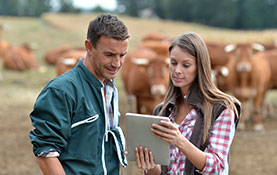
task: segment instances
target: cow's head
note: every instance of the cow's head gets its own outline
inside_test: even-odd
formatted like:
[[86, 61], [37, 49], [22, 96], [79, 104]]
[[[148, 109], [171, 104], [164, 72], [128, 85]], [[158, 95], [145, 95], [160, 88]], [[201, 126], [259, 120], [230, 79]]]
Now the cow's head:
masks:
[[155, 97], [162, 97], [165, 95], [167, 87], [169, 76], [169, 68], [168, 70], [169, 59], [165, 59], [157, 58], [153, 59], [145, 58], [136, 58], [132, 57], [131, 60], [134, 64], [145, 67], [145, 72], [147, 75], [151, 89], [150, 90], [151, 95], [152, 95]]
[[237, 61], [236, 70], [239, 72], [250, 72], [251, 70], [251, 65], [249, 60], [250, 60], [254, 53], [258, 52], [259, 51], [264, 51], [264, 46], [260, 44], [256, 43], [241, 43], [237, 44], [232, 44], [228, 45], [224, 48], [227, 53], [231, 53], [231, 57], [232, 57], [238, 60]]
[[264, 50], [264, 48], [261, 44], [253, 43], [238, 43], [236, 44], [232, 44], [228, 45], [225, 47], [225, 51], [229, 53], [230, 57], [230, 62], [228, 63], [232, 62], [232, 63], [231, 65], [230, 63], [228, 68], [231, 73], [236, 75], [235, 76], [235, 81], [237, 82], [233, 82], [231, 83], [236, 84], [236, 87], [233, 94], [242, 100], [246, 100], [252, 96], [256, 92], [252, 92], [251, 85], [252, 79], [251, 81], [252, 67], [252, 58], [255, 53], [259, 52]]

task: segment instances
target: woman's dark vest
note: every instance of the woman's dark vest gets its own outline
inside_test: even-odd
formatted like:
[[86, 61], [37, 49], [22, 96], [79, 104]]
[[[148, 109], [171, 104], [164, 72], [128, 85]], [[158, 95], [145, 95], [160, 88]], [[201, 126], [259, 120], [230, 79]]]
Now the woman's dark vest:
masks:
[[[208, 144], [208, 139], [206, 139], [206, 141], [202, 146], [202, 142], [204, 127], [204, 114], [202, 106], [203, 97], [197, 92], [199, 92], [196, 86], [189, 94], [187, 99], [187, 103], [191, 105], [197, 110], [198, 116], [196, 121], [194, 127], [190, 140], [190, 142], [203, 151], [204, 151]], [[226, 107], [222, 104], [215, 104], [213, 108], [212, 117], [212, 121], [211, 126], [213, 126], [214, 121], [215, 121]], [[197, 175], [200, 174], [196, 172], [196, 167], [187, 159], [186, 158], [185, 169], [186, 175]], [[241, 110], [240, 102], [235, 99], [234, 98], [234, 102], [238, 112], [238, 116], [235, 117], [235, 120], [236, 128], [240, 118]], [[164, 116], [169, 116], [171, 113], [172, 108], [173, 110], [174, 105], [173, 103], [169, 103], [163, 115]], [[163, 104], [161, 103], [155, 108], [153, 113], [154, 115], [158, 115], [160, 110], [161, 110]], [[167, 166], [162, 166], [162, 173], [160, 174], [167, 174]]]

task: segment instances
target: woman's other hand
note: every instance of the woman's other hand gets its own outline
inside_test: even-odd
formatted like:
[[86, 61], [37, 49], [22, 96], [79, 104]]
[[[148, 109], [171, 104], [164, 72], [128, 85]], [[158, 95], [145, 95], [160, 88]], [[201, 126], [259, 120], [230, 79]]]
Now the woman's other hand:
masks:
[[147, 147], [143, 148], [142, 146], [141, 146], [137, 148], [136, 146], [135, 151], [136, 158], [137, 168], [145, 170], [150, 170], [155, 168], [156, 166], [156, 165], [154, 161], [153, 153], [150, 151], [149, 151]]
[[127, 156], [128, 156], [128, 151], [124, 151], [124, 155]]

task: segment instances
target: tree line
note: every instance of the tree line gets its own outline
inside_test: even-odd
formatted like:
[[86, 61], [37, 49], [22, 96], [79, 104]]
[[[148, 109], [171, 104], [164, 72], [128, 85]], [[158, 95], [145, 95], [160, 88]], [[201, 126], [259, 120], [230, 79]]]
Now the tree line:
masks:
[[[112, 12], [137, 17], [154, 17], [162, 19], [178, 20], [182, 21], [199, 23], [212, 26], [219, 27], [237, 29], [260, 29], [277, 28], [277, 0], [117, 0], [117, 8]], [[72, 0], [0, 0], [0, 15], [5, 16], [33, 16], [38, 17], [43, 13], [52, 11], [61, 12], [79, 13], [84, 11], [84, 9], [74, 7]], [[107, 12], [99, 6], [85, 11], [90, 12]]]
[[82, 11], [82, 9], [74, 7], [73, 4], [72, 0], [0, 0], [0, 15], [3, 16], [29, 16], [38, 17], [42, 14], [46, 12], [63, 12], [78, 13]]
[[254, 29], [277, 28], [277, 0], [138, 0], [117, 0], [119, 7], [123, 6], [125, 10], [124, 13], [131, 16], [139, 16], [143, 10], [147, 9], [151, 11], [153, 15], [157, 17], [162, 19], [166, 19], [179, 20], [189, 22], [194, 22], [218, 27], [238, 29]]

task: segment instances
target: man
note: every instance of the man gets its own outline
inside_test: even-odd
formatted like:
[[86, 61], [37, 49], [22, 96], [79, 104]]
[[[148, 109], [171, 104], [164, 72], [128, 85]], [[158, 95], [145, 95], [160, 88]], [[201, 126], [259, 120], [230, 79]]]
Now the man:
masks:
[[39, 95], [30, 116], [35, 129], [30, 132], [31, 143], [33, 144], [33, 151], [37, 158], [37, 161], [44, 175], [61, 175], [65, 174], [70, 175], [96, 175], [101, 174], [116, 175], [120, 174], [120, 164], [126, 167], [127, 163], [124, 153], [125, 147], [125, 140], [119, 125], [118, 99], [117, 90], [113, 81], [116, 75], [123, 63], [127, 50], [129, 37], [127, 28], [124, 23], [115, 16], [109, 15], [102, 15], [90, 22], [88, 29], [87, 38], [85, 41], [86, 54], [85, 58], [79, 60], [75, 68], [49, 82]]

